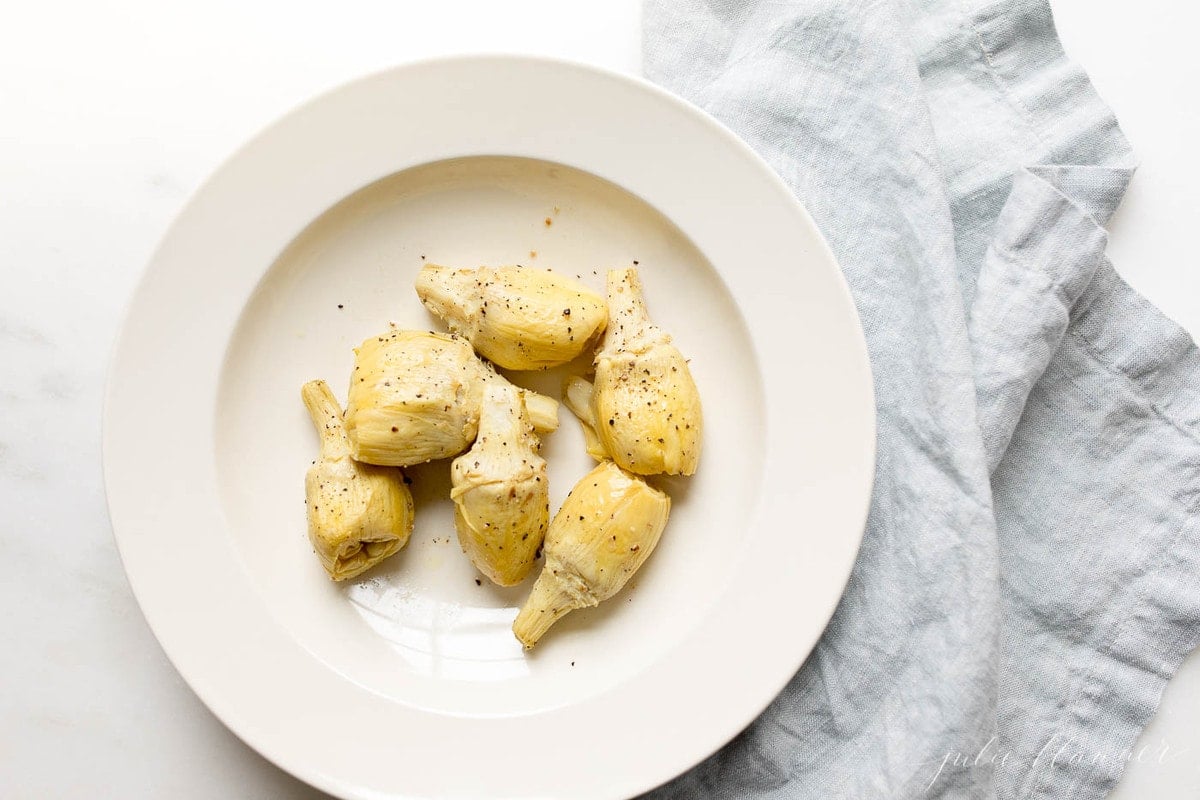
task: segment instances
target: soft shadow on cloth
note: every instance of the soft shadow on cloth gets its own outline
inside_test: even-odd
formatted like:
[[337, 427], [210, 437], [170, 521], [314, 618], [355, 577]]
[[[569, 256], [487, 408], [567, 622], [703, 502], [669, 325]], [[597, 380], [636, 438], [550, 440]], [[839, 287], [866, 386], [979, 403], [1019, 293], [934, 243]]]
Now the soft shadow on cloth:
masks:
[[652, 794], [662, 798], [970, 797], [1101, 798], [1111, 790], [1169, 678], [1200, 636], [1200, 357], [1188, 336], [1121, 281], [1105, 256], [1105, 229], [1133, 173], [1134, 160], [1112, 114], [1059, 47], [1048, 6], [1042, 1], [894, 0], [646, 0], [644, 49], [647, 76], [711, 112], [753, 146], [795, 191], [828, 237], [855, 295], [876, 377], [879, 459], [868, 529], [850, 583], [824, 637], [789, 686], [758, 720], [714, 757]]

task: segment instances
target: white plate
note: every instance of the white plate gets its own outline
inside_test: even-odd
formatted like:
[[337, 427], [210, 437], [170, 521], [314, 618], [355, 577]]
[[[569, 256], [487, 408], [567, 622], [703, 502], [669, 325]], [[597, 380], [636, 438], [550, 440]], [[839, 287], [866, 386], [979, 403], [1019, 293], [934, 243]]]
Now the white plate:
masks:
[[[835, 262], [809, 217], [778, 178], [745, 145], [703, 113], [644, 82], [575, 65], [520, 57], [471, 57], [405, 66], [340, 88], [290, 114], [244, 147], [195, 195], [167, 235], [135, 294], [111, 369], [104, 428], [105, 473], [112, 521], [130, 582], [162, 647], [194, 690], [234, 732], [278, 766], [342, 797], [624, 797], [664, 782], [718, 749], [762, 710], [809, 654], [839, 598], [860, 542], [874, 467], [874, 408], [868, 363], [856, 313]], [[419, 511], [413, 542], [402, 553], [349, 587], [327, 581], [306, 541], [302, 478], [317, 445], [297, 395], [302, 381], [323, 376], [344, 398], [355, 344], [388, 326], [432, 327], [410, 287], [423, 259], [457, 265], [516, 263], [553, 267], [601, 287], [604, 268], [639, 261], [652, 314], [691, 359], [706, 411], [704, 455], [696, 477], [661, 481], [675, 501], [661, 546], [626, 590], [601, 608], [568, 616], [532, 654], [524, 655], [507, 629], [529, 584], [506, 591], [480, 585], [454, 539], [444, 462], [411, 470]], [[589, 466], [578, 425], [563, 409], [561, 430], [545, 439], [555, 506]], [[557, 374], [517, 374], [517, 381], [557, 394]]]

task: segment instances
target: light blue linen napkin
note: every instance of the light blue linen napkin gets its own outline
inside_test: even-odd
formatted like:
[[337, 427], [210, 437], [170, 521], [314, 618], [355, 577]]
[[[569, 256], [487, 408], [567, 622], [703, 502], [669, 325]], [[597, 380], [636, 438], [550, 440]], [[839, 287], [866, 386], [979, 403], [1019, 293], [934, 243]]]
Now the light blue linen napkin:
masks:
[[715, 757], [658, 791], [660, 798], [860, 798], [963, 797], [1100, 798], [1110, 791], [1165, 685], [1200, 635], [1200, 357], [1188, 336], [1121, 281], [1105, 257], [1105, 229], [1133, 171], [1132, 155], [1111, 113], [1061, 49], [1043, 0], [645, 0], [646, 75], [713, 113], [751, 144], [789, 183], [829, 238], [856, 298], [870, 348], [879, 405], [879, 459], [873, 504], [864, 543], [844, 597], [822, 641], [784, 692], [760, 718]]

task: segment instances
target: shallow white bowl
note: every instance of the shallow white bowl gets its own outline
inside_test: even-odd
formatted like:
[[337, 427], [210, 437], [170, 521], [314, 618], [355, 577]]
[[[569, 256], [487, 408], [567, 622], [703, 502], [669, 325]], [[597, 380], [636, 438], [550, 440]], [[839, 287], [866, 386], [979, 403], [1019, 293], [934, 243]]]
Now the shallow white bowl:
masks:
[[[807, 657], [840, 596], [861, 539], [874, 465], [874, 410], [869, 367], [856, 312], [834, 260], [808, 215], [777, 177], [744, 144], [702, 112], [644, 82], [576, 65], [521, 57], [471, 57], [412, 64], [350, 84], [297, 109], [244, 147], [198, 191], [166, 236], [135, 295], [111, 368], [104, 427], [105, 476], [113, 525], [130, 582], [162, 647], [194, 690], [234, 732], [278, 766], [342, 797], [624, 797], [663, 783], [719, 748], [759, 713]], [[408, 549], [351, 585], [334, 585], [323, 575], [305, 537], [302, 479], [317, 443], [297, 395], [303, 381], [324, 376], [344, 399], [355, 344], [389, 326], [437, 328], [410, 288], [424, 260], [455, 265], [518, 263], [555, 268], [601, 288], [605, 268], [638, 263], [652, 314], [690, 359], [704, 402], [706, 426], [702, 467], [692, 479], [658, 479], [675, 501], [662, 545], [625, 591], [597, 609], [568, 616], [531, 654], [523, 653], [507, 629], [532, 581], [510, 590], [480, 584], [454, 539], [445, 461], [410, 470], [420, 511]], [[589, 466], [577, 424], [563, 409], [561, 430], [545, 439], [554, 507]], [[557, 395], [560, 371], [511, 375], [516, 382]]]

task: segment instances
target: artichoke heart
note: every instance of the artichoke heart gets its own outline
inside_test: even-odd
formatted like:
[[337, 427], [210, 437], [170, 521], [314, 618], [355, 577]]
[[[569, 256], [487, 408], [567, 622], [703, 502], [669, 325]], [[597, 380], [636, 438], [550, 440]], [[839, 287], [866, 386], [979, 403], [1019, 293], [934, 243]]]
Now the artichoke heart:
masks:
[[304, 385], [301, 392], [303, 401], [320, 437], [320, 455], [307, 472], [305, 483], [308, 529], [310, 541], [327, 573], [335, 582], [353, 578], [400, 550], [407, 542], [412, 532], [414, 516], [413, 500], [400, 469], [361, 464], [352, 459], [340, 406], [325, 381], [315, 380]]
[[560, 365], [577, 357], [591, 345], [606, 325], [608, 313], [601, 297], [579, 282], [553, 272], [520, 266], [482, 267], [475, 269], [455, 269], [431, 264], [424, 267], [418, 275], [415, 288], [426, 307], [445, 322], [452, 331], [465, 337], [480, 354], [503, 368], [518, 370], [540, 370]]
[[616, 594], [646, 560], [657, 544], [668, 519], [671, 501], [666, 494], [649, 486], [641, 477], [626, 472], [609, 460], [601, 463], [575, 485], [551, 523], [544, 542], [545, 563], [531, 594], [517, 616], [513, 626], [514, 635], [528, 648], [532, 648], [556, 621], [572, 610], [597, 605]]
[[[512, 385], [475, 355], [469, 343], [462, 337], [425, 331], [396, 330], [366, 339], [355, 351], [356, 358], [350, 386], [345, 421], [351, 455], [358, 461], [385, 466], [406, 466], [458, 455], [475, 439], [484, 387], [494, 383]], [[533, 423], [539, 431], [553, 431], [557, 426], [557, 403], [553, 399], [531, 393], [527, 403]]]
[[456, 507], [455, 523], [460, 544], [475, 566], [494, 583], [504, 586], [518, 584], [529, 572], [544, 538], [549, 518], [549, 499], [546, 461], [536, 452], [540, 446], [526, 411], [522, 392], [511, 385], [492, 383], [485, 390], [480, 413], [478, 436], [472, 448], [451, 464], [452, 497]]
[[693, 475], [697, 467], [701, 449], [702, 415], [698, 390], [683, 355], [671, 342], [671, 337], [650, 321], [644, 301], [641, 283], [635, 269], [609, 270], [607, 284], [610, 324], [595, 360], [594, 386], [580, 377], [569, 378], [565, 385], [565, 402], [584, 424], [589, 454], [597, 458], [611, 457], [620, 467], [640, 475], [667, 474]]

